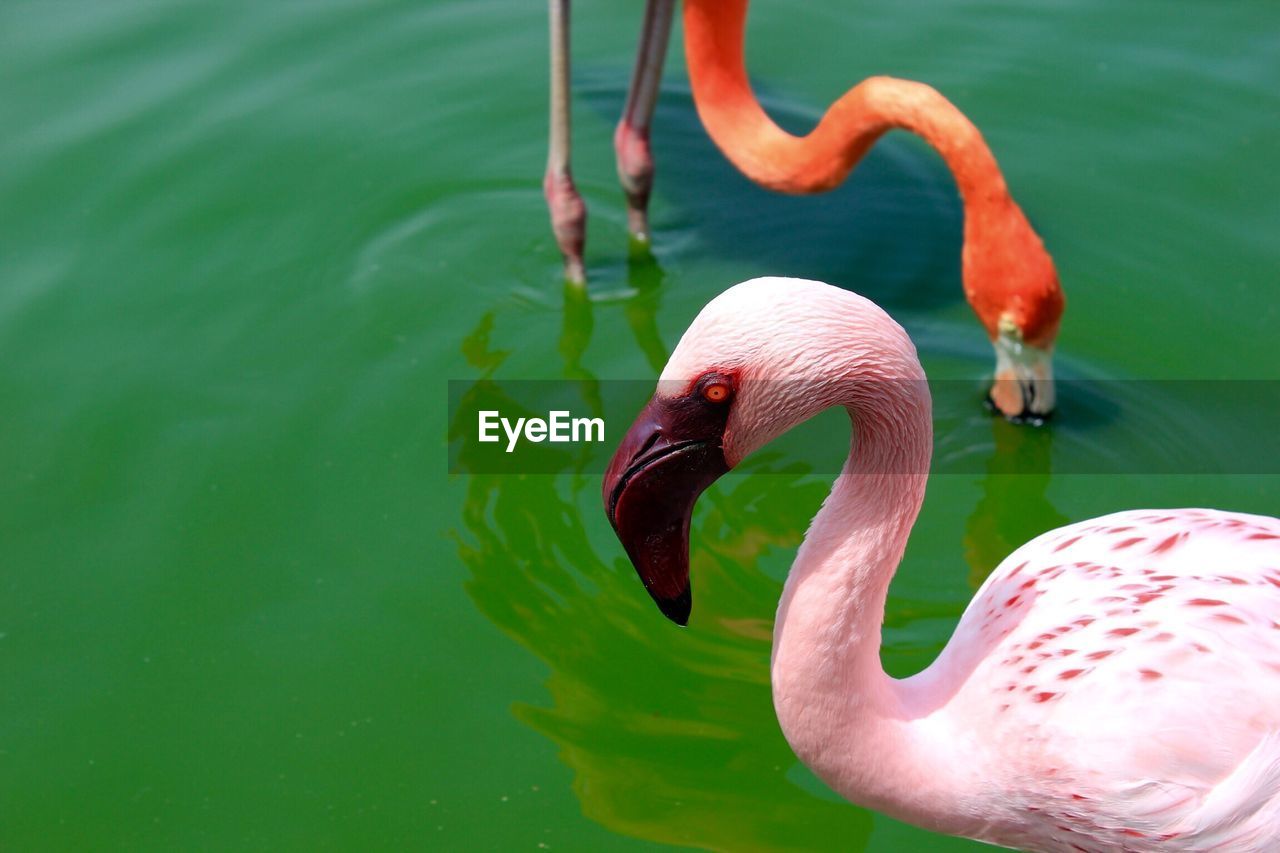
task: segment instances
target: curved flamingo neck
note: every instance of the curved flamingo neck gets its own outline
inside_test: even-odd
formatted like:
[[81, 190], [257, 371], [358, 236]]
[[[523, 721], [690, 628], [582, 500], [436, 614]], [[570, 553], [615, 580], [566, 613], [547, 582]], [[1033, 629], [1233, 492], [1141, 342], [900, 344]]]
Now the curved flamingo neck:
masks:
[[774, 702], [780, 724], [796, 754], [835, 790], [849, 800], [940, 831], [971, 832], [956, 794], [962, 788], [931, 735], [918, 724], [934, 707], [930, 700], [884, 674], [880, 661], [881, 630], [889, 584], [900, 562], [924, 496], [932, 444], [931, 405], [923, 374], [919, 380], [893, 380], [868, 383], [873, 392], [848, 405], [855, 431], [848, 460], [808, 532], [786, 582], [775, 625], [772, 668]]
[[916, 132], [939, 152], [955, 176], [966, 205], [990, 204], [1008, 196], [1002, 173], [979, 131], [959, 110], [927, 84], [885, 77], [872, 77], [856, 85], [832, 105], [812, 133], [798, 138], [777, 126], [759, 104], [748, 81], [744, 53], [747, 0], [691, 0], [685, 4], [686, 48], [691, 85], [698, 113], [712, 138], [741, 172], [765, 187], [787, 193], [812, 193], [831, 189], [840, 184], [883, 133], [896, 128]]
[[963, 202], [965, 215], [964, 281], [966, 295], [993, 340], [999, 332], [1002, 321], [1015, 323], [1027, 342], [1048, 347], [1056, 333], [1062, 302], [1055, 268], [1043, 245], [1010, 195], [997, 162], [978, 129], [948, 100], [925, 83], [875, 76], [856, 85], [833, 104], [810, 135], [798, 138], [777, 126], [758, 103], [747, 77], [744, 53], [747, 0], [686, 0], [684, 16], [687, 61], [695, 105], [706, 130], [728, 159], [751, 180], [773, 190], [789, 193], [821, 192], [838, 186], [880, 137], [893, 128], [918, 133], [941, 155], [954, 177]]

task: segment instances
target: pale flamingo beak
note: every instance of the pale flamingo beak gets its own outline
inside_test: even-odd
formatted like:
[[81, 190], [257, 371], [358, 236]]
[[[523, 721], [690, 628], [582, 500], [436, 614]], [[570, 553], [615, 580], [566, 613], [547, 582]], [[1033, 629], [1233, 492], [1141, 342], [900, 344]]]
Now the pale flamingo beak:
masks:
[[996, 356], [995, 376], [989, 395], [990, 404], [1011, 421], [1041, 424], [1053, 414], [1056, 400], [1052, 363], [1052, 347], [1044, 348], [1025, 343], [1021, 339], [1021, 335], [1002, 330], [993, 342]]
[[697, 499], [708, 486], [729, 470], [722, 446], [729, 407], [708, 410], [705, 406], [689, 405], [686, 400], [654, 396], [625, 435], [606, 472], [603, 483], [603, 495], [607, 516], [645, 587], [663, 614], [681, 627], [687, 624], [692, 604], [689, 577], [689, 539], [691, 514]]

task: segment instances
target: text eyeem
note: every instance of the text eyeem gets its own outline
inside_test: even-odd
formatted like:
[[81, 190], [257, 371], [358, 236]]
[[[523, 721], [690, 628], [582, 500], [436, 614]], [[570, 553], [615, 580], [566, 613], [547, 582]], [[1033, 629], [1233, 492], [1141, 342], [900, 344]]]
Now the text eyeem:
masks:
[[506, 453], [512, 453], [521, 438], [536, 443], [547, 441], [555, 443], [604, 442], [604, 421], [600, 418], [571, 417], [571, 413], [563, 410], [550, 411], [547, 418], [518, 418], [513, 421], [500, 415], [497, 410], [480, 410], [478, 414], [478, 441], [488, 443], [496, 443], [502, 440], [499, 429], [505, 434], [507, 440]]

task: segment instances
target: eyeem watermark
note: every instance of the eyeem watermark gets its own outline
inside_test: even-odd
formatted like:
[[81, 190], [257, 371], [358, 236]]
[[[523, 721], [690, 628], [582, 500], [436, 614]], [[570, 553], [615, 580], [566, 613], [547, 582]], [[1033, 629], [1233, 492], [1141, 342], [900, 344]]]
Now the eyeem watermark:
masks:
[[575, 443], [604, 441], [604, 422], [603, 418], [573, 417], [568, 410], [549, 411], [547, 419], [534, 417], [511, 420], [501, 416], [497, 410], [479, 410], [478, 415], [478, 441], [484, 443], [496, 443], [502, 440], [499, 430], [504, 434], [507, 442], [505, 452], [512, 453], [522, 437], [530, 442]]
[[[977, 374], [971, 379], [930, 381], [935, 447], [931, 459], [911, 469], [888, 473], [985, 475], [1112, 474], [1149, 475], [1280, 475], [1280, 380], [1140, 380], [1058, 379], [1058, 408], [1045, 427], [1010, 424], [987, 412], [981, 404], [990, 382]], [[459, 474], [603, 474], [624, 433], [654, 394], [655, 378], [628, 380], [582, 377], [554, 380], [453, 380], [448, 383], [448, 471]], [[836, 407], [789, 431], [746, 460], [743, 469], [800, 471], [833, 477], [843, 469], [853, 437], [849, 415]], [[828, 392], [822, 387], [794, 387], [795, 380], [775, 380], [789, 387], [758, 387], [757, 399], [796, 399]]]

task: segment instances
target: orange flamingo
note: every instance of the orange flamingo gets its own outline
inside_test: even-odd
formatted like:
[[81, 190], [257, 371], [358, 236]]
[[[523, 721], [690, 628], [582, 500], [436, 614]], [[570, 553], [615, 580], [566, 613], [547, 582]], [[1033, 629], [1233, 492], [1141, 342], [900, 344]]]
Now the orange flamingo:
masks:
[[[746, 177], [767, 188], [784, 193], [817, 193], [837, 187], [883, 134], [897, 128], [917, 133], [939, 152], [955, 179], [965, 209], [962, 272], [965, 295], [991, 339], [996, 355], [995, 380], [990, 391], [990, 402], [1010, 419], [1039, 420], [1051, 414], [1055, 401], [1051, 353], [1064, 305], [1055, 265], [1012, 196], [992, 152], [973, 123], [935, 89], [919, 82], [883, 77], [865, 79], [835, 102], [808, 136], [796, 137], [779, 128], [766, 114], [751, 89], [745, 69], [743, 43], [748, 0], [684, 0], [686, 57], [695, 105], [707, 132], [725, 155]], [[646, 208], [654, 169], [649, 147], [649, 129], [675, 0], [648, 0], [638, 56], [626, 105], [615, 136], [619, 175], [628, 198], [629, 224], [635, 238], [647, 240]], [[569, 172], [567, 28], [569, 0], [551, 0], [553, 47], [551, 154], [544, 186], [568, 278], [581, 282], [585, 211]]]

